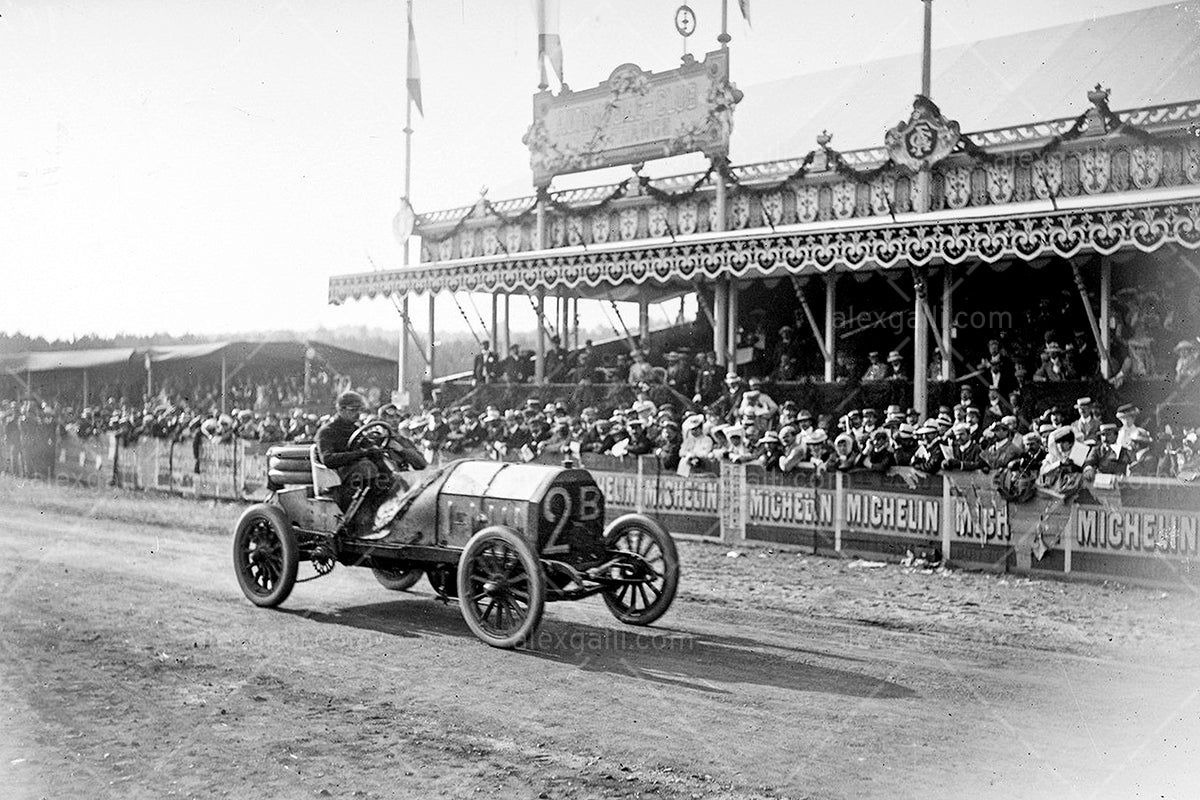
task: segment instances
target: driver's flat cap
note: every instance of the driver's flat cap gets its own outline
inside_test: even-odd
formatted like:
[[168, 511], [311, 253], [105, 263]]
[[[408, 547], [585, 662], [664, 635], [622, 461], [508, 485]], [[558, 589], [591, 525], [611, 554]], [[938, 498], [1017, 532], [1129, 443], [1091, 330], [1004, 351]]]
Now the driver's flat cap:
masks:
[[362, 395], [354, 391], [344, 391], [338, 397], [336, 401], [336, 405], [338, 409], [361, 408], [365, 406], [365, 400]]

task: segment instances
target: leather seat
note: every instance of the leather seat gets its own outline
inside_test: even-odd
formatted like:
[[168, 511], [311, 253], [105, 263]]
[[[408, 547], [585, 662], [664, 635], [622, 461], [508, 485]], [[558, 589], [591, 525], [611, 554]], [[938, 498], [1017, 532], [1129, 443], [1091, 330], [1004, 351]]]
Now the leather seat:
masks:
[[337, 471], [320, 463], [317, 456], [317, 447], [314, 443], [310, 450], [309, 456], [311, 464], [311, 473], [315, 496], [329, 498], [331, 490], [341, 485], [340, 477]]

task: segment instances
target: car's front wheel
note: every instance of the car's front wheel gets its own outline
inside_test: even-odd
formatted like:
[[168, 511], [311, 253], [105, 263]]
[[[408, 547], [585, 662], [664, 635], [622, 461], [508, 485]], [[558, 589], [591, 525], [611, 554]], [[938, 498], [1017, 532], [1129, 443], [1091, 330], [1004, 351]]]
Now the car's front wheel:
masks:
[[669, 533], [653, 519], [640, 514], [627, 514], [612, 522], [605, 533], [605, 546], [609, 556], [620, 560], [609, 572], [615, 584], [603, 592], [605, 602], [616, 619], [624, 623], [634, 625], [647, 625], [659, 619], [670, 608], [677, 590], [680, 572], [677, 548]]
[[278, 507], [258, 503], [246, 510], [236, 526], [233, 547], [233, 557], [235, 572], [242, 591], [251, 602], [262, 607], [276, 607], [286, 600], [295, 584], [299, 561], [299, 548], [289, 520]]
[[545, 608], [546, 583], [541, 564], [532, 547], [510, 528], [495, 526], [478, 531], [468, 542], [460, 558], [457, 574], [457, 588], [463, 615], [471, 631], [485, 643], [498, 648], [515, 648], [526, 642], [537, 629]]

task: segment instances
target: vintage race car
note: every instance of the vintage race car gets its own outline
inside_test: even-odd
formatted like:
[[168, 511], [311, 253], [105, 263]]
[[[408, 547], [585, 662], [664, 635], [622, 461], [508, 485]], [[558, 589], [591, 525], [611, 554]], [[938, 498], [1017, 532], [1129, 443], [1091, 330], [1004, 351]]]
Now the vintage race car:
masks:
[[338, 484], [337, 473], [316, 462], [312, 446], [278, 446], [268, 452], [271, 496], [246, 510], [236, 525], [233, 547], [234, 572], [246, 597], [257, 606], [274, 607], [286, 601], [296, 582], [301, 561], [311, 561], [318, 578], [339, 564], [369, 567], [383, 587], [399, 591], [412, 587], [424, 573], [439, 598], [458, 599], [467, 625], [480, 640], [497, 647], [512, 648], [523, 644], [537, 630], [547, 601], [579, 599], [600, 593], [615, 618], [630, 625], [648, 625], [664, 615], [674, 599], [679, 579], [678, 555], [672, 538], [654, 519], [638, 514], [625, 514], [605, 525], [604, 496], [588, 471], [572, 467], [464, 460], [421, 471], [404, 471], [394, 434], [384, 422], [372, 422], [355, 432], [350, 448], [372, 443], [393, 472], [394, 486], [365, 535], [350, 535], [348, 522], [329, 491]]

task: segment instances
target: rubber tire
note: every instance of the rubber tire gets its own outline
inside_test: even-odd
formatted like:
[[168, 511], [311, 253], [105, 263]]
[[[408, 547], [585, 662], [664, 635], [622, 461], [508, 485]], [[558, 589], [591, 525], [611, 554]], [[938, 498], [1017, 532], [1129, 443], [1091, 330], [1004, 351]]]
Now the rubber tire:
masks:
[[284, 471], [294, 471], [311, 470], [311, 460], [307, 458], [283, 458], [275, 456], [268, 457], [268, 465], [269, 469]]
[[406, 591], [416, 584], [425, 572], [421, 569], [414, 569], [394, 571], [377, 568], [371, 568], [377, 581], [385, 588], [392, 591]]
[[680, 572], [677, 548], [669, 533], [656, 521], [644, 515], [632, 513], [621, 516], [606, 527], [604, 535], [605, 548], [610, 550], [629, 527], [635, 526], [647, 532], [662, 552], [664, 580], [662, 592], [659, 597], [642, 611], [632, 611], [618, 599], [616, 592], [604, 591], [602, 596], [610, 611], [617, 620], [626, 624], [640, 626], [648, 625], [659, 619], [669, 610], [677, 591]]
[[291, 458], [309, 460], [312, 444], [301, 444], [299, 445], [274, 445], [268, 448], [266, 455], [269, 457], [274, 457], [287, 459]]
[[[279, 507], [265, 504], [255, 504], [246, 510], [240, 518], [235, 529], [233, 548], [234, 571], [243, 592], [250, 601], [259, 607], [274, 608], [284, 602], [294, 588], [299, 564], [299, 548], [290, 522]], [[263, 519], [269, 523], [279, 541], [283, 563], [280, 577], [270, 592], [261, 593], [242, 567], [246, 546], [245, 538], [253, 525]]]
[[[532, 547], [512, 529], [501, 526], [490, 526], [479, 531], [468, 541], [459, 560], [457, 574], [457, 588], [463, 617], [474, 635], [488, 645], [503, 649], [512, 649], [521, 646], [536, 632], [545, 609], [546, 583], [541, 563]], [[524, 620], [520, 626], [506, 634], [493, 633], [484, 628], [474, 603], [470, 599], [470, 574], [472, 565], [489, 543], [498, 539], [517, 554], [528, 580], [528, 610]]]
[[280, 485], [312, 485], [313, 481], [311, 471], [307, 472], [301, 472], [270, 470], [268, 472], [268, 479], [270, 483]]

